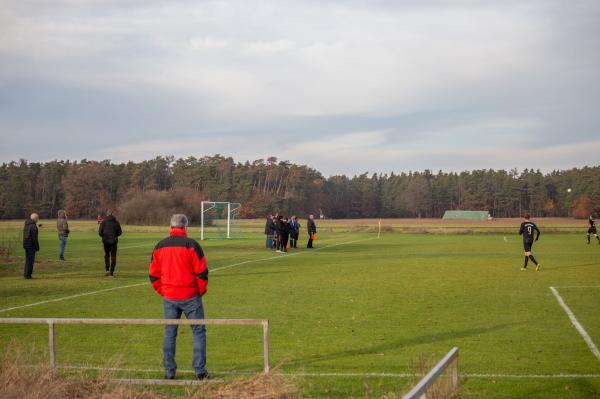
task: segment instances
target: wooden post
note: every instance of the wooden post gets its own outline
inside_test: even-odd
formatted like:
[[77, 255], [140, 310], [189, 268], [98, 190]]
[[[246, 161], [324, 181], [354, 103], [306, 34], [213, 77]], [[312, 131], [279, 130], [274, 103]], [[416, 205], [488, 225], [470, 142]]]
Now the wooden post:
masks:
[[49, 350], [50, 364], [52, 368], [56, 368], [56, 360], [55, 337], [55, 328], [54, 321], [52, 320], [48, 320], [48, 336]]
[[264, 374], [268, 374], [270, 370], [269, 361], [269, 324], [268, 320], [264, 320], [262, 321], [263, 331], [263, 345], [264, 367]]

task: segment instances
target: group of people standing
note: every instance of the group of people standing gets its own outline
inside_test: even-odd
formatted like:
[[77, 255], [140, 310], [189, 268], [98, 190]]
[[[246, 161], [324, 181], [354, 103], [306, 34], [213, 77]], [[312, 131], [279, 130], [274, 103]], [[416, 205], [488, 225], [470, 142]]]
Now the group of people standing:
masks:
[[[277, 214], [269, 214], [266, 220], [264, 232], [266, 236], [266, 249], [274, 249], [279, 253], [283, 253], [287, 252], [288, 248], [297, 248], [301, 226], [298, 216], [294, 215], [288, 218]], [[314, 215], [310, 214], [307, 220], [307, 230], [309, 238], [307, 244], [307, 248], [313, 248], [313, 242], [316, 238], [317, 231], [314, 219]]]
[[[183, 313], [190, 319], [204, 319], [202, 297], [207, 293], [208, 277], [208, 270], [203, 250], [197, 242], [187, 236], [188, 219], [185, 215], [177, 214], [172, 216], [170, 225], [171, 229], [169, 236], [158, 243], [153, 250], [149, 271], [150, 282], [155, 291], [163, 297], [164, 319], [179, 319]], [[109, 209], [105, 217], [96, 219], [99, 225], [98, 233], [102, 239], [105, 255], [104, 259], [106, 276], [112, 276], [115, 270], [118, 238], [122, 235], [122, 230], [119, 222]], [[25, 279], [31, 279], [36, 254], [40, 249], [38, 234], [39, 215], [33, 212], [24, 224], [23, 237], [23, 247], [25, 251], [25, 266], [24, 275]], [[206, 333], [204, 324], [191, 325], [193, 336], [193, 359], [192, 364], [197, 380], [211, 379], [211, 375], [206, 371]], [[166, 325], [163, 343], [163, 363], [166, 379], [175, 379], [177, 366], [175, 361], [176, 339], [178, 332], [178, 325]], [[59, 259], [63, 261], [68, 238], [70, 232], [66, 212], [62, 210], [58, 212], [57, 227], [59, 242]]]
[[[105, 275], [113, 277], [116, 265], [118, 237], [123, 233], [120, 224], [113, 214], [112, 210], [108, 210], [105, 217], [98, 220], [99, 225], [99, 229], [98, 233], [102, 240], [104, 251]], [[31, 279], [32, 276], [36, 253], [40, 250], [40, 246], [38, 236], [38, 229], [39, 215], [36, 213], [31, 213], [30, 218], [25, 221], [23, 233], [23, 247], [25, 251], [24, 279]], [[66, 212], [59, 209], [57, 219], [57, 230], [59, 242], [59, 261], [65, 261], [65, 252], [70, 232]]]

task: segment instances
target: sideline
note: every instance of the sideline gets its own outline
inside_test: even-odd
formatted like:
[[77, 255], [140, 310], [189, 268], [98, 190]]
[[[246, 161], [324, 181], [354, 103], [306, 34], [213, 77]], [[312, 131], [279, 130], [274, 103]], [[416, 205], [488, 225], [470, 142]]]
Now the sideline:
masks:
[[600, 285], [594, 285], [596, 286], [590, 285], [582, 285], [578, 286], [554, 286], [555, 289], [570, 289], [587, 288], [600, 288]]
[[[460, 373], [461, 377], [471, 378], [492, 379], [498, 378], [507, 379], [569, 379], [600, 378], [600, 374], [570, 374], [565, 373], [553, 374], [508, 374], [486, 373]], [[294, 377], [298, 376], [313, 377], [373, 377], [378, 378], [382, 377], [395, 378], [407, 378], [420, 377], [421, 375], [417, 373], [366, 372], [276, 372], [281, 375]], [[65, 369], [99, 371], [126, 372], [145, 373], [158, 373], [162, 374], [165, 370], [159, 369], [114, 368], [108, 368], [85, 366], [58, 366], [58, 368]], [[225, 372], [211, 372], [212, 374], [219, 375], [254, 375], [260, 373], [260, 371], [252, 372], [237, 372], [233, 371]], [[194, 374], [194, 370], [179, 369], [177, 373], [188, 374]]]
[[[317, 251], [338, 246], [377, 239], [377, 237], [369, 237], [369, 238], [333, 244], [316, 248], [312, 251], [297, 252], [289, 254], [280, 254], [276, 256], [240, 262], [212, 269], [209, 269], [209, 274], [214, 273], [220, 270], [223, 270], [251, 263], [261, 262], [279, 259], [284, 259], [291, 256], [313, 253]], [[91, 295], [123, 289], [135, 287], [150, 284], [147, 282], [109, 288], [62, 297], [23, 305], [0, 309], [0, 313], [2, 313], [14, 310], [52, 303], [81, 297]]]
[[550, 289], [556, 298], [558, 302], [568, 316], [572, 324], [582, 337], [586, 343], [590, 350], [600, 362], [600, 352], [584, 328], [579, 322], [569, 307], [568, 307], [556, 288], [551, 286]]

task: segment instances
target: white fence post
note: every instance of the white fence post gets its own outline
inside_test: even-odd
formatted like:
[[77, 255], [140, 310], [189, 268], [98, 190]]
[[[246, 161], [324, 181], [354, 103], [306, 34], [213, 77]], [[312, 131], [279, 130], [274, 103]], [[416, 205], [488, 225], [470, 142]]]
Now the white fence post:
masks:
[[50, 364], [52, 368], [56, 368], [56, 357], [55, 334], [55, 325], [53, 321], [54, 320], [48, 320], [48, 336], [49, 352]]
[[455, 392], [458, 390], [459, 379], [458, 370], [458, 348], [456, 346], [450, 350], [446, 356], [441, 360], [430, 370], [428, 374], [421, 379], [407, 394], [403, 396], [403, 399], [426, 399], [426, 395], [428, 390], [450, 365], [452, 364], [452, 376], [451, 374], [453, 388]]
[[269, 351], [269, 345], [270, 347], [269, 338], [269, 324], [268, 320], [263, 320], [262, 324], [263, 328], [263, 345], [264, 369], [264, 373], [267, 374], [270, 372], [269, 357], [270, 356]]

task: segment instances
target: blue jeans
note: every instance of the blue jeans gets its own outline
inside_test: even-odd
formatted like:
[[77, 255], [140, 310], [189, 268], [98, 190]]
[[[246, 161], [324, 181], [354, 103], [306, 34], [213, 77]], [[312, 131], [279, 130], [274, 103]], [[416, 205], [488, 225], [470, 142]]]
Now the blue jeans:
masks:
[[67, 237], [65, 236], [59, 236], [59, 249], [60, 253], [59, 258], [64, 258], [64, 254], [67, 243]]
[[266, 235], [266, 248], [268, 249], [272, 249], [274, 248], [274, 244], [271, 235]]
[[[197, 296], [186, 300], [169, 300], [164, 298], [163, 302], [165, 319], [180, 319], [182, 313], [185, 313], [187, 319], [204, 319], [204, 314], [201, 296]], [[192, 366], [196, 374], [200, 374], [206, 372], [206, 334], [204, 325], [191, 325], [193, 336], [193, 355]], [[178, 325], [167, 325], [165, 328], [165, 333], [163, 345], [163, 365], [167, 376], [174, 376], [177, 366], [175, 361], [176, 341], [178, 330]]]

